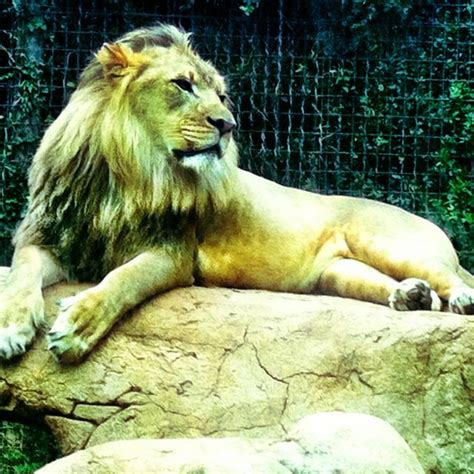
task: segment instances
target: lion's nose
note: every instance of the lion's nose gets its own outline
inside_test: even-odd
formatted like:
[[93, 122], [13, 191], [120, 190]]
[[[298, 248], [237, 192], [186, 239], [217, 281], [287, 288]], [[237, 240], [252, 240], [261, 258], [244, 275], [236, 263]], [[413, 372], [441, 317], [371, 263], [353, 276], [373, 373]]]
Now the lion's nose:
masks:
[[236, 124], [235, 120], [232, 118], [218, 118], [208, 117], [207, 119], [210, 124], [217, 128], [217, 129], [220, 133], [222, 135], [229, 132], [234, 128], [235, 128]]

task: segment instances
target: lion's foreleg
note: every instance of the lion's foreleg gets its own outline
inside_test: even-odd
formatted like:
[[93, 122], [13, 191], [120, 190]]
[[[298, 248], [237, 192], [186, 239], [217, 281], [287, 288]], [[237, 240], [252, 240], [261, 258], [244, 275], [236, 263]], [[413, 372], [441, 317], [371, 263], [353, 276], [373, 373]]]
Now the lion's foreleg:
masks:
[[30, 245], [16, 249], [11, 268], [6, 280], [5, 284], [0, 293], [0, 358], [9, 359], [24, 353], [34, 337], [36, 330], [44, 321], [44, 305], [41, 289], [65, 278], [65, 273], [50, 253], [44, 249], [34, 245]]
[[192, 284], [192, 258], [177, 257], [164, 250], [155, 250], [142, 253], [129, 262], [117, 268], [108, 274], [99, 284], [76, 295], [61, 301], [60, 306], [61, 310], [48, 335], [49, 347], [62, 362], [73, 363], [82, 359], [112, 327], [123, 314], [154, 294], [179, 286], [184, 286]]
[[349, 259], [340, 259], [328, 266], [322, 274], [318, 282], [317, 290], [323, 293], [362, 300], [386, 305], [388, 304], [393, 308], [399, 310], [413, 310], [417, 309], [436, 310], [441, 310], [441, 302], [439, 298], [426, 281], [414, 278], [407, 279], [400, 282], [386, 275], [374, 268], [362, 262]]

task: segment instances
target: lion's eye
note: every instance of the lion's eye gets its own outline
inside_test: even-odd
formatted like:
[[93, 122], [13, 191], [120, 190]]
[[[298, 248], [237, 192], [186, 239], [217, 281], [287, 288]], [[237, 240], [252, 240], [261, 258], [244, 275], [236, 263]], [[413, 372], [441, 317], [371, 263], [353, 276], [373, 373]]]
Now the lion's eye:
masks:
[[226, 102], [227, 98], [227, 96], [225, 95], [219, 95], [219, 98], [222, 103]]
[[180, 79], [174, 79], [170, 82], [172, 82], [178, 86], [181, 89], [187, 92], [193, 92], [193, 86], [191, 82], [185, 79], [184, 79], [178, 78]]

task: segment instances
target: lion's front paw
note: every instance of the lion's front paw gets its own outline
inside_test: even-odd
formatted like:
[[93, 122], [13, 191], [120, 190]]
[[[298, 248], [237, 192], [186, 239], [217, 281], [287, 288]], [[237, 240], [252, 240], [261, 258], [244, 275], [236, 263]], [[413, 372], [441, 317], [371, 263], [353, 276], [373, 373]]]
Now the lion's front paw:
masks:
[[9, 360], [26, 352], [26, 348], [32, 341], [35, 334], [35, 330], [33, 325], [26, 324], [18, 326], [17, 324], [13, 323], [5, 327], [0, 329], [0, 358], [2, 359]]
[[0, 359], [4, 359], [8, 360], [24, 353], [33, 340], [36, 332], [36, 328], [42, 324], [44, 317], [44, 306], [43, 299], [40, 292], [24, 291], [19, 291], [14, 294], [11, 292], [6, 292], [0, 295]]
[[468, 288], [457, 288], [452, 291], [449, 300], [449, 310], [452, 312], [466, 315], [470, 315], [474, 314], [474, 289]]
[[414, 278], [410, 278], [400, 282], [398, 288], [393, 291], [388, 300], [390, 308], [400, 311], [427, 310], [440, 311], [442, 306], [441, 301], [436, 292], [432, 290], [428, 282]]
[[74, 363], [80, 361], [90, 350], [88, 343], [80, 335], [76, 334], [77, 325], [69, 321], [69, 316], [67, 312], [62, 312], [57, 318], [47, 336], [48, 347], [59, 360], [64, 363]]
[[47, 335], [48, 347], [59, 360], [61, 363], [70, 364], [80, 362], [93, 348], [99, 339], [105, 334], [104, 327], [105, 316], [102, 301], [94, 295], [87, 292], [83, 292], [75, 296], [63, 299], [59, 302], [60, 312], [50, 331]]

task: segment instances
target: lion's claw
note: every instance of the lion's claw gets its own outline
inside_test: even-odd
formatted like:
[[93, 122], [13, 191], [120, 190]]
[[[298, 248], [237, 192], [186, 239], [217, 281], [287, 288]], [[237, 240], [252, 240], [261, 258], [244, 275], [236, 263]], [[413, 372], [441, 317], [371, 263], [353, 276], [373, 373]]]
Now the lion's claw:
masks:
[[93, 317], [97, 312], [97, 305], [89, 305], [90, 297], [88, 293], [83, 292], [77, 295], [63, 299], [59, 301], [60, 311], [58, 316], [47, 335], [48, 348], [58, 359], [62, 363], [76, 363], [82, 360], [90, 351], [94, 344], [94, 325], [97, 324], [97, 319]]
[[466, 288], [460, 288], [454, 290], [451, 294], [449, 300], [449, 307], [450, 311], [459, 314], [463, 314], [467, 315], [474, 314], [474, 289]]
[[48, 348], [56, 357], [59, 360], [63, 363], [75, 363], [81, 360], [89, 351], [89, 346], [83, 339], [72, 332], [68, 334], [66, 333], [61, 333], [57, 331], [52, 331], [47, 334]]
[[15, 324], [10, 324], [9, 326], [0, 329], [0, 358], [3, 359], [8, 360], [25, 353], [27, 347], [33, 339], [34, 335], [34, 328], [27, 326], [19, 327]]
[[0, 359], [8, 360], [21, 355], [26, 352], [27, 347], [31, 344], [34, 338], [37, 328], [43, 324], [44, 318], [43, 300], [40, 292], [30, 291], [12, 291], [6, 293], [2, 293], [0, 297]]

